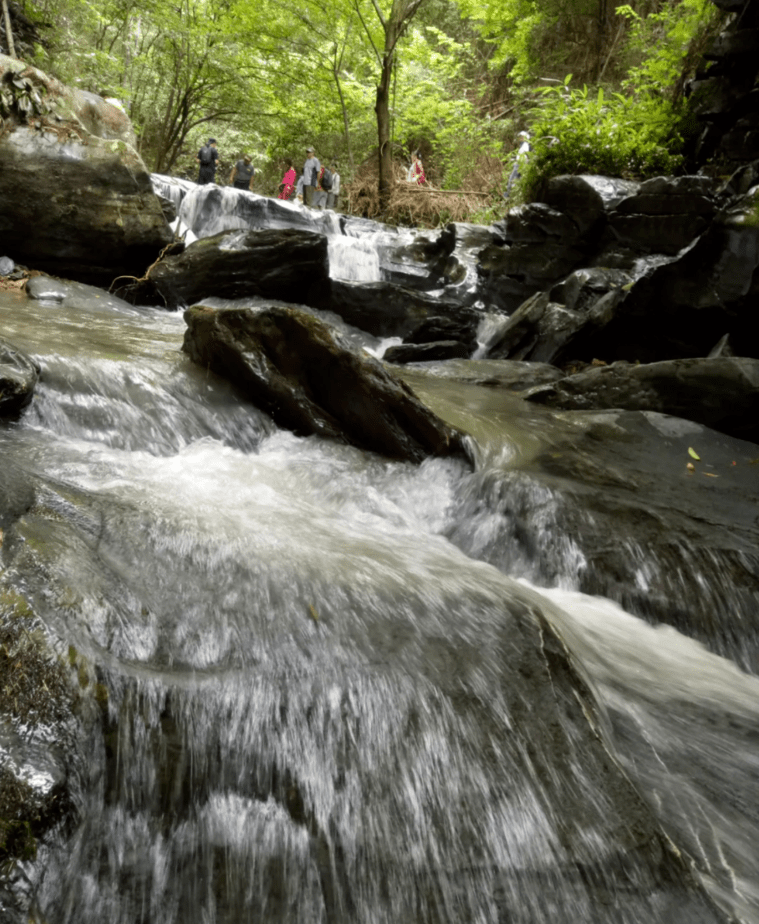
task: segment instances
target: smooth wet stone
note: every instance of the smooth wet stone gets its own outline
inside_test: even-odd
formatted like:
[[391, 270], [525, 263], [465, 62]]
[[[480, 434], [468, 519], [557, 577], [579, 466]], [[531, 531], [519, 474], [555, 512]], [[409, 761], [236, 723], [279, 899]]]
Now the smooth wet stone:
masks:
[[0, 418], [14, 418], [30, 403], [41, 370], [36, 362], [5, 340], [0, 339]]
[[196, 363], [229, 379], [280, 425], [300, 434], [314, 434], [346, 442], [397, 459], [420, 462], [429, 455], [465, 455], [464, 434], [446, 425], [421, 403], [408, 386], [389, 372], [378, 359], [350, 349], [330, 326], [302, 310], [281, 308], [215, 310], [198, 305], [185, 311], [187, 326], [183, 349]]

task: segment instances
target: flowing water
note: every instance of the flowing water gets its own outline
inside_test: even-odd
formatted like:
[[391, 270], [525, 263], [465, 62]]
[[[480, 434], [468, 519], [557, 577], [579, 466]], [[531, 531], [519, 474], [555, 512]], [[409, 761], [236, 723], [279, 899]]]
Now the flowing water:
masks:
[[[759, 923], [759, 822], [755, 787], [759, 760], [759, 681], [672, 630], [649, 627], [609, 602], [573, 592], [573, 556], [562, 558], [560, 588], [536, 588], [466, 554], [446, 538], [467, 514], [457, 500], [479, 477], [460, 461], [432, 459], [417, 467], [387, 460], [346, 446], [280, 431], [221, 380], [193, 366], [180, 350], [185, 325], [180, 314], [132, 308], [84, 293], [77, 305], [62, 306], [0, 293], [2, 335], [39, 361], [43, 371], [33, 402], [19, 422], [0, 429], [3, 464], [26, 472], [38, 487], [38, 500], [16, 526], [25, 551], [6, 574], [32, 602], [63, 653], [72, 645], [83, 670], [108, 693], [104, 719], [81, 743], [75, 831], [28, 868], [34, 898], [30, 920], [60, 924], [236, 924], [245, 922], [387, 924], [475, 922], [692, 922], [717, 920], [707, 909], [620, 881], [612, 872], [614, 843], [604, 824], [606, 806], [583, 750], [584, 733], [567, 723], [567, 750], [554, 773], [567, 776], [589, 819], [568, 845], [558, 783], [536, 773], [530, 728], [521, 725], [519, 677], [510, 663], [521, 611], [540, 613], [562, 636], [597, 700], [601, 734], [674, 843], [687, 852], [712, 898], [744, 922]], [[511, 409], [515, 399], [441, 380], [427, 380], [423, 397], [448, 420], [468, 419], [478, 444], [478, 466], [507, 472], [514, 460], [531, 455], [541, 437]], [[551, 498], [536, 485], [535, 506], [545, 517]], [[578, 855], [596, 878], [578, 874]]]

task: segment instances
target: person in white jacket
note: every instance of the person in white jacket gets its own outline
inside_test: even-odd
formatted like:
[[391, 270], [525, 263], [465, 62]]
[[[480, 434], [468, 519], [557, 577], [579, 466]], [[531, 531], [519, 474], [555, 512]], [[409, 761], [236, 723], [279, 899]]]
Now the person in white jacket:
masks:
[[517, 136], [521, 141], [513, 168], [508, 181], [507, 188], [504, 198], [509, 199], [512, 187], [515, 181], [520, 178], [523, 169], [527, 162], [528, 157], [531, 150], [530, 141], [530, 136], [528, 132], [522, 131]]
[[313, 147], [306, 148], [306, 159], [303, 172], [303, 200], [305, 205], [312, 206], [315, 191], [317, 187], [321, 166], [320, 162], [316, 156]]

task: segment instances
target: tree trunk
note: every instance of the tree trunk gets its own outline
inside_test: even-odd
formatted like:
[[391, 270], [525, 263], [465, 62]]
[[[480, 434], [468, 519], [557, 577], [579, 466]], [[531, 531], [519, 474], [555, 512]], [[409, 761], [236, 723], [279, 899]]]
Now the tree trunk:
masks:
[[392, 148], [390, 142], [390, 117], [389, 113], [390, 83], [392, 73], [393, 53], [383, 56], [380, 78], [377, 88], [375, 109], [377, 121], [378, 137], [379, 181], [378, 191], [382, 210], [386, 207], [390, 197], [394, 183], [392, 156]]
[[4, 19], [5, 28], [7, 40], [8, 52], [10, 57], [16, 58], [16, 55], [10, 19], [9, 9], [7, 4], [7, 0], [2, 0], [2, 8]]

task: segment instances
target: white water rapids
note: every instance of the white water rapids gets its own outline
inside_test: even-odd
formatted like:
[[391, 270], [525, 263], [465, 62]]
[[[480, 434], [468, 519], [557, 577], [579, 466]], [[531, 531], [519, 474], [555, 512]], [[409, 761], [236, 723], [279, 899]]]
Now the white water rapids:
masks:
[[[650, 627], [608, 601], [574, 592], [571, 553], [562, 560], [561, 587], [537, 589], [463, 553], [446, 536], [463, 512], [456, 500], [476, 476], [458, 461], [431, 459], [416, 468], [319, 439], [280, 431], [221, 380], [193, 366], [180, 350], [184, 327], [181, 315], [84, 299], [75, 310], [0, 293], [3, 336], [39, 361], [43, 370], [33, 403], [19, 422], [0, 429], [1, 457], [37, 479], [41, 497], [18, 526], [34, 560], [21, 582], [63, 648], [73, 645], [92, 676], [108, 690], [107, 719], [87, 743], [78, 800], [78, 827], [60, 849], [49, 849], [34, 882], [34, 920], [68, 924], [416, 923], [708, 921], [690, 907], [657, 906], [621, 889], [601, 908], [583, 878], [569, 873], [555, 814], [514, 731], [513, 711], [502, 686], [508, 642], [503, 621], [506, 606], [537, 608], [559, 632], [599, 700], [606, 741], [671, 838], [692, 856], [700, 878], [719, 905], [748, 924], [759, 924], [759, 821], [755, 788], [759, 761], [759, 681], [673, 630]], [[480, 464], [505, 470], [541, 438], [515, 421], [493, 391], [439, 380], [426, 383], [424, 398], [445, 418], [476, 423]], [[603, 831], [585, 831], [588, 865], [606, 857]], [[572, 770], [590, 802], [595, 798], [578, 752]]]

